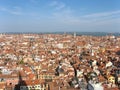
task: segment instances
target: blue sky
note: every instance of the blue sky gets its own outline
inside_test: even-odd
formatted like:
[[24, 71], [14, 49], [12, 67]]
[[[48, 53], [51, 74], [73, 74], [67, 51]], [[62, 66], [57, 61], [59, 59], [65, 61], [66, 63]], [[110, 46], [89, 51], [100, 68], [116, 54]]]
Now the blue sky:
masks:
[[120, 32], [120, 0], [0, 0], [0, 32], [60, 32], [58, 31], [67, 32]]

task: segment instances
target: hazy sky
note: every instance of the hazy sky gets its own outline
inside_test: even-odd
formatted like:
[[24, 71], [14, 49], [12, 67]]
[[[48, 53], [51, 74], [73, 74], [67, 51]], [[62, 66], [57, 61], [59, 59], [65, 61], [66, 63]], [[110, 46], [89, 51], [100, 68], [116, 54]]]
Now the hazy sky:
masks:
[[52, 32], [64, 31], [66, 32], [70, 31], [74, 31], [87, 32], [85, 31], [92, 32], [116, 32], [120, 32], [120, 0], [0, 0], [0, 32]]

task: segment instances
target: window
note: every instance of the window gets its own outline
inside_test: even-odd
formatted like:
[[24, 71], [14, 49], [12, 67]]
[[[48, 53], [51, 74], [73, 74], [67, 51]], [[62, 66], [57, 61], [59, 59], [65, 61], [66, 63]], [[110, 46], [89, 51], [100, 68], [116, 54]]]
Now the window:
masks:
[[47, 75], [45, 75], [44, 78], [47, 79]]
[[39, 84], [38, 88], [42, 87], [40, 86]]
[[29, 89], [32, 89], [31, 85], [30, 87], [29, 85]]
[[52, 79], [52, 76], [49, 76], [49, 79]]
[[23, 89], [22, 85], [20, 88], [21, 89]]
[[12, 83], [9, 83], [9, 85], [12, 85]]

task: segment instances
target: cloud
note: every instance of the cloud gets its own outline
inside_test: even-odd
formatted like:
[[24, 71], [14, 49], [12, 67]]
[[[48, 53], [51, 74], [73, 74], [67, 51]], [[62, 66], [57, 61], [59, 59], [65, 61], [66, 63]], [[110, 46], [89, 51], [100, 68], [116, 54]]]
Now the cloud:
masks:
[[69, 27], [69, 29], [80, 30], [78, 29], [83, 30], [91, 30], [95, 31], [100, 30], [98, 31], [104, 30], [102, 31], [107, 30], [111, 30], [112, 32], [113, 27], [117, 32], [120, 27], [119, 25], [120, 23], [120, 14], [119, 10], [115, 11], [107, 12], [103, 13], [105, 12], [97, 13], [93, 14], [83, 15], [76, 16], [75, 11], [70, 8], [64, 8], [63, 10], [54, 12], [53, 14], [53, 18], [57, 21], [55, 22], [59, 22], [60, 25], [67, 28]]
[[81, 12], [78, 12], [82, 14], [78, 16], [77, 12], [69, 6], [67, 5], [66, 4], [66, 3], [59, 1], [55, 0], [57, 1], [53, 1], [48, 5], [53, 8], [52, 17], [54, 19], [58, 21], [56, 22], [59, 22], [72, 25], [84, 25], [82, 24], [87, 25], [87, 24], [90, 25], [95, 24], [99, 25], [103, 25], [103, 23], [107, 23], [108, 24], [116, 21], [119, 22], [117, 19], [120, 19], [120, 10], [105, 12], [101, 12], [89, 14], [83, 14], [81, 13], [85, 11], [82, 10]]
[[64, 5], [66, 4], [62, 3], [56, 7], [56, 10], [59, 10], [64, 8], [66, 6]]
[[50, 3], [49, 6], [54, 6], [58, 5], [58, 2], [56, 1], [54, 1]]
[[107, 12], [95, 13], [91, 14], [83, 16], [83, 17], [88, 18], [94, 18], [105, 17], [118, 15], [120, 14], [120, 10], [115, 11]]
[[21, 12], [21, 8], [19, 7], [13, 7], [12, 9], [4, 8], [6, 7], [2, 7], [1, 6], [0, 11], [9, 13], [15, 15], [22, 15], [24, 13]]
[[63, 2], [57, 1], [53, 1], [49, 4], [50, 8], [54, 9], [53, 10], [52, 14], [52, 18], [57, 19], [61, 19], [62, 20], [70, 18], [72, 15], [71, 16], [72, 12], [72, 9]]
[[0, 11], [7, 11], [7, 9], [3, 7], [0, 7]]
[[65, 3], [56, 1], [54, 1], [50, 3], [49, 6], [53, 7], [55, 10], [60, 10], [65, 8], [66, 7]]

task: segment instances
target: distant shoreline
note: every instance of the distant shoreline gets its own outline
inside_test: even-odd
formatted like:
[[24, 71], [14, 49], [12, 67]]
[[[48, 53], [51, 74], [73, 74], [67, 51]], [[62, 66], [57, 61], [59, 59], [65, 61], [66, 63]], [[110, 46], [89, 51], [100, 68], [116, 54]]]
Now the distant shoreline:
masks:
[[120, 36], [120, 33], [118, 32], [112, 33], [106, 32], [2, 32], [4, 33], [0, 33], [1, 34], [69, 34], [74, 35], [72, 34], [76, 33], [77, 36], [84, 35], [97, 36], [105, 36], [109, 35]]

